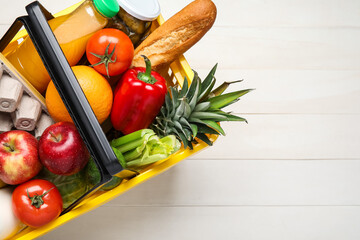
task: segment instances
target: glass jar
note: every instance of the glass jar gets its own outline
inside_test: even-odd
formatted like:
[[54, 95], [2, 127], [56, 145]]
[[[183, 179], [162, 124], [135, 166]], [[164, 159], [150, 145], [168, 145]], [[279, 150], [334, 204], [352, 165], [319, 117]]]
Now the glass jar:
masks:
[[157, 0], [141, 0], [136, 1], [130, 0], [117, 0], [120, 6], [120, 10], [116, 16], [111, 19], [106, 27], [119, 29], [129, 36], [135, 47], [137, 46], [149, 35], [152, 21], [158, 17], [160, 13], [160, 6]]

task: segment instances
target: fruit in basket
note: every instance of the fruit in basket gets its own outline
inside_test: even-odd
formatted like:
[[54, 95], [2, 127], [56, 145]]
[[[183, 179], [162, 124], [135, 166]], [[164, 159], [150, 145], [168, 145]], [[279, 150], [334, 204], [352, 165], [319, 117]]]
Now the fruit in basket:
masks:
[[240, 97], [251, 91], [253, 89], [248, 89], [222, 94], [231, 83], [240, 82], [236, 81], [229, 83], [224, 83], [217, 88], [213, 90], [216, 80], [214, 76], [217, 66], [215, 65], [203, 82], [195, 71], [194, 77], [189, 88], [186, 78], [181, 90], [171, 86], [171, 92], [166, 95], [165, 103], [160, 112], [151, 126], [156, 133], [161, 136], [172, 134], [176, 135], [184, 143], [184, 148], [188, 147], [192, 150], [192, 142], [197, 138], [203, 141], [209, 145], [213, 145], [206, 134], [221, 134], [225, 135], [224, 131], [218, 123], [222, 121], [246, 121], [245, 119], [221, 110], [221, 109], [238, 101]]
[[43, 133], [39, 140], [39, 156], [41, 161], [46, 168], [50, 171], [55, 174], [62, 175], [71, 175], [76, 173], [83, 169], [87, 163], [90, 157], [89, 153], [81, 137], [73, 123], [65, 122], [59, 122], [48, 127]]
[[91, 37], [87, 43], [86, 52], [87, 58], [91, 65], [95, 70], [104, 75], [111, 76], [115, 76], [120, 74], [126, 71], [129, 67], [132, 61], [134, 53], [134, 48], [132, 43], [129, 37], [123, 32], [117, 29], [110, 28], [106, 28], [98, 31], [93, 35]]
[[151, 71], [151, 64], [148, 58], [144, 56], [143, 57], [146, 63], [146, 69], [141, 67], [130, 69], [124, 73], [114, 92], [114, 101], [111, 113], [111, 121], [115, 129], [125, 134], [131, 133], [141, 129], [147, 128], [151, 123], [160, 110], [160, 109], [164, 102], [166, 93], [167, 93], [166, 80], [159, 74], [157, 72]]
[[[113, 97], [113, 93], [111, 88], [109, 84], [105, 78], [100, 74], [92, 68], [87, 66], [73, 66], [72, 69], [87, 99], [98, 120], [100, 124], [103, 123], [110, 114], [112, 105]], [[48, 86], [46, 93], [46, 105], [49, 112], [51, 116], [55, 121], [59, 122], [63, 121], [72, 122], [72, 120], [65, 106], [52, 81], [51, 81]]]
[[39, 173], [42, 167], [41, 163], [38, 157], [38, 143], [35, 137], [26, 131], [16, 130], [0, 133], [0, 179], [4, 182], [11, 185], [16, 185], [27, 181], [32, 178]]
[[54, 184], [48, 181], [40, 179], [35, 179], [22, 184], [17, 187], [14, 191], [12, 197], [12, 207], [13, 211], [17, 218], [22, 222], [28, 226], [35, 228], [40, 227], [52, 221], [57, 218], [60, 214], [62, 210], [63, 206], [62, 198], [59, 191]]
[[10, 188], [9, 188], [0, 189], [0, 239], [6, 239], [10, 238], [17, 233], [20, 229], [22, 224], [19, 219], [17, 219], [12, 210], [12, 192]]

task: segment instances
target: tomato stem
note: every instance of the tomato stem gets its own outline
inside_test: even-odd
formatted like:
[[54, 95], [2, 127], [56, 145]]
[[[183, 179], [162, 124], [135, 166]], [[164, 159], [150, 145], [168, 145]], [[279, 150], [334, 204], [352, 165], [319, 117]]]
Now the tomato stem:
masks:
[[90, 54], [94, 55], [96, 57], [100, 58], [100, 61], [94, 64], [90, 65], [92, 67], [97, 66], [103, 64], [105, 65], [106, 73], [107, 71], [107, 75], [109, 78], [109, 72], [108, 67], [110, 63], [115, 63], [117, 59], [117, 57], [116, 56], [114, 60], [110, 59], [113, 57], [115, 51], [116, 45], [116, 43], [111, 53], [110, 54], [108, 53], [109, 49], [111, 43], [109, 43], [106, 48], [105, 51], [106, 52], [102, 55], [97, 54], [90, 52]]
[[31, 198], [28, 190], [27, 188], [27, 195], [28, 197], [31, 201], [31, 205], [37, 208], [38, 209], [44, 204], [43, 197], [53, 189], [54, 187], [45, 192], [41, 195], [36, 194], [32, 197]]

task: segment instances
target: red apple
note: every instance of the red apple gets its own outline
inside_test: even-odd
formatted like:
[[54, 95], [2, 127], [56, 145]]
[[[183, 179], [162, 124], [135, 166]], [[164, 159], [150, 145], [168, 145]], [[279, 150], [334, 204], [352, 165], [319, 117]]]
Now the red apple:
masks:
[[81, 137], [73, 123], [65, 122], [59, 122], [48, 127], [43, 133], [39, 140], [39, 156], [42, 163], [48, 170], [55, 174], [62, 175], [71, 175], [76, 173], [80, 171], [87, 163], [90, 157], [89, 153]]
[[20, 184], [24, 182], [29, 180], [38, 174], [42, 167], [41, 163], [38, 157], [38, 143], [35, 137], [29, 133], [24, 131], [16, 130], [0, 133], [0, 179], [4, 182], [8, 184], [15, 185]]

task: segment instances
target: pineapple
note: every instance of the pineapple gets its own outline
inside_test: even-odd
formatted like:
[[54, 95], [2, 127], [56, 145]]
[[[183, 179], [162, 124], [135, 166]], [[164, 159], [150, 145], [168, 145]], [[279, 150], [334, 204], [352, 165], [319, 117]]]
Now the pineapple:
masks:
[[222, 94], [230, 84], [242, 81], [226, 82], [213, 90], [216, 80], [214, 76], [217, 67], [217, 63], [212, 69], [203, 82], [194, 70], [194, 77], [190, 86], [188, 86], [188, 81], [185, 79], [182, 89], [171, 87], [165, 99], [165, 103], [162, 107], [158, 115], [150, 127], [160, 136], [174, 135], [182, 141], [186, 150], [187, 146], [191, 149], [193, 148], [192, 143], [196, 142], [196, 137], [209, 145], [213, 144], [205, 134], [220, 134], [225, 135], [224, 131], [218, 123], [222, 121], [245, 121], [247, 120], [227, 112], [222, 111], [221, 109], [238, 101], [240, 97], [253, 90], [249, 89]]

